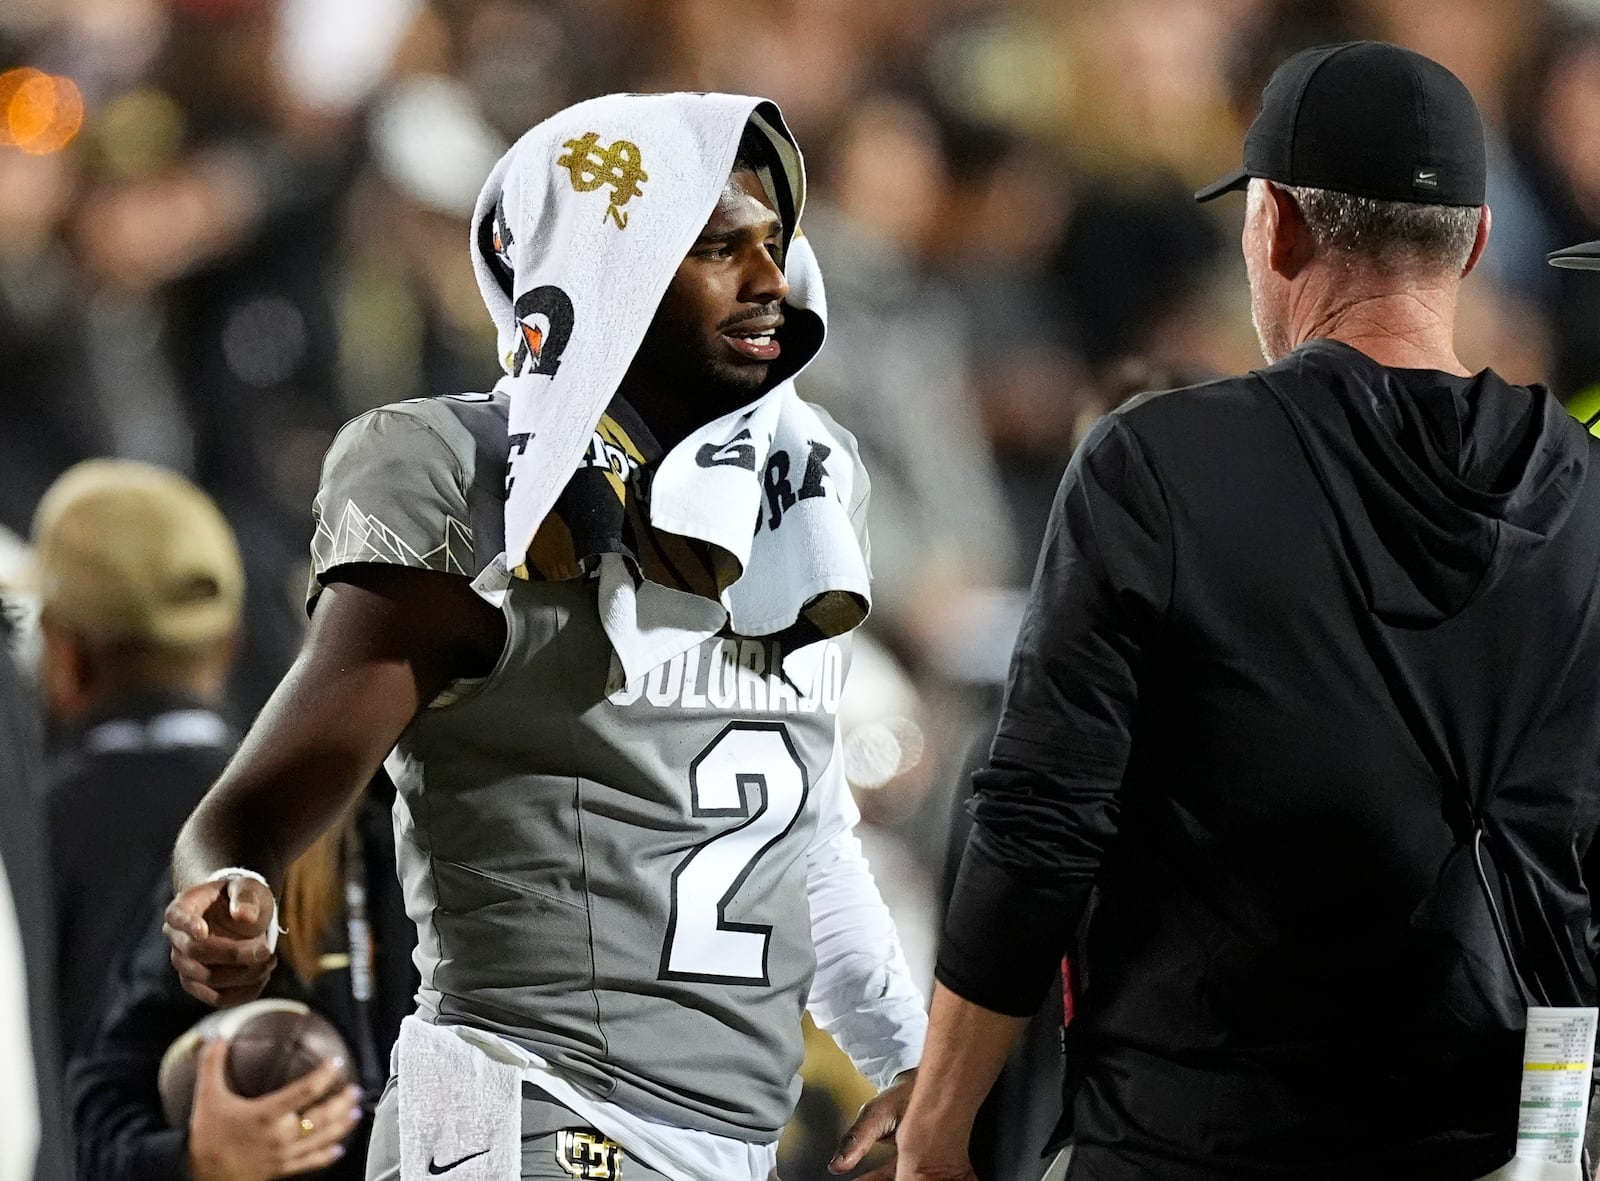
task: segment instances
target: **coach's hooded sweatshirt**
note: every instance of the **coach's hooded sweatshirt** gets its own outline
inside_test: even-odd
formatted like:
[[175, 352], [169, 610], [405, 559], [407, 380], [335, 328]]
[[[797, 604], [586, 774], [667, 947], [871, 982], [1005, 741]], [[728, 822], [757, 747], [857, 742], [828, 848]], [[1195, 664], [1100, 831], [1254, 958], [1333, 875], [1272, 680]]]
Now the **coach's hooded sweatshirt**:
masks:
[[1472, 377], [1382, 367], [1351, 347], [1320, 339], [1258, 373], [1139, 400], [1101, 422], [1074, 458], [1055, 505], [989, 766], [977, 775], [976, 822], [953, 900], [938, 978], [957, 993], [1000, 1012], [1032, 1013], [1061, 955], [1070, 952], [1076, 1014], [1067, 1031], [1068, 1115], [1075, 1180], [1300, 1178], [1476, 1179], [1513, 1155], [1525, 1003], [1595, 1004], [1595, 941], [1586, 870], [1600, 817], [1600, 475], [1590, 476], [1594, 443], [1544, 388], [1512, 386], [1488, 370]]

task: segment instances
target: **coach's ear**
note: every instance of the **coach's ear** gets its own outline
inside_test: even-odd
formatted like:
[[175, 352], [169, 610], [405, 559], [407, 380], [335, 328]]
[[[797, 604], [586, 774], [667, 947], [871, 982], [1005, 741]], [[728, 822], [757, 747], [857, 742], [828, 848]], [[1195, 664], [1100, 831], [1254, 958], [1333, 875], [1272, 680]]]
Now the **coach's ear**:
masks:
[[1267, 261], [1272, 270], [1286, 279], [1293, 279], [1316, 255], [1315, 239], [1297, 202], [1286, 190], [1270, 182], [1261, 182], [1263, 192], [1261, 212], [1267, 245]]
[[1462, 279], [1471, 273], [1484, 253], [1489, 240], [1492, 226], [1492, 214], [1489, 206], [1485, 204], [1480, 207], [1474, 243], [1461, 273]]

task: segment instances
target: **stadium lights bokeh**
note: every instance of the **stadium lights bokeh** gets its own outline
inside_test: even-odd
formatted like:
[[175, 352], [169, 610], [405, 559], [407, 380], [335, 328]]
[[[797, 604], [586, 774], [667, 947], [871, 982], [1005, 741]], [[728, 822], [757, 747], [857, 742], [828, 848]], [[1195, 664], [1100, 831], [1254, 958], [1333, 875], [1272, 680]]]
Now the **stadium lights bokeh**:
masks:
[[22, 67], [0, 74], [0, 147], [14, 147], [33, 155], [47, 155], [61, 150], [77, 136], [84, 122], [84, 104], [81, 91], [70, 78], [51, 75], [32, 67]]

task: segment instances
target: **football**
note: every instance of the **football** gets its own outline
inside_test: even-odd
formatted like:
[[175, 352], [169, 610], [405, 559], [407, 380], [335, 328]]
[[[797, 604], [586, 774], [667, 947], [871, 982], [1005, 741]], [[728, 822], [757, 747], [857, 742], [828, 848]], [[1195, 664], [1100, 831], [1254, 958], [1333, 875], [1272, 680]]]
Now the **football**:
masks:
[[163, 1055], [158, 1072], [158, 1089], [168, 1124], [175, 1128], [186, 1128], [196, 1089], [199, 1052], [205, 1040], [216, 1035], [229, 1042], [224, 1076], [231, 1091], [250, 1099], [272, 1092], [303, 1076], [326, 1059], [343, 1058], [346, 1067], [336, 1087], [354, 1082], [349, 1052], [340, 1034], [329, 1022], [299, 1002], [283, 1000], [259, 1000], [209, 1014], [174, 1041]]

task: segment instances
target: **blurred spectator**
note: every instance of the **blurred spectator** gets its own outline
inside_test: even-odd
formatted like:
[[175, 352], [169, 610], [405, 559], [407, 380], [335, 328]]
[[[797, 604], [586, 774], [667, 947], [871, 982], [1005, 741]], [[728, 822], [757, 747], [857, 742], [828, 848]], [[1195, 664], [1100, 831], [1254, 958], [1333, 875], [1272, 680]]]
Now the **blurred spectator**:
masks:
[[175, 474], [130, 461], [97, 460], [78, 465], [61, 477], [42, 500], [34, 529], [41, 597], [42, 683], [45, 708], [63, 734], [46, 773], [50, 856], [57, 901], [62, 1047], [69, 1056], [95, 1024], [105, 1004], [107, 985], [147, 922], [151, 892], [162, 879], [179, 826], [221, 770], [237, 740], [217, 711], [237, 642], [243, 586], [239, 554], [228, 526], [209, 498]]
[[[1483, 113], [1490, 167], [1487, 200], [1494, 212], [1493, 232], [1484, 257], [1480, 285], [1496, 285], [1508, 289], [1513, 303], [1550, 298], [1559, 277], [1543, 263], [1544, 254], [1554, 247], [1547, 217], [1510, 145], [1508, 135], [1516, 86], [1537, 48], [1540, 29], [1539, 6], [1534, 0], [1459, 0], [1449, 5], [1417, 5], [1398, 0], [1357, 0], [1356, 17], [1369, 27], [1371, 36], [1403, 44], [1444, 64], [1467, 83]], [[1547, 368], [1531, 375], [1532, 379], [1545, 380]], [[1535, 328], [1535, 341], [1546, 335], [1542, 328]], [[1497, 355], [1481, 349], [1480, 356]], [[1464, 327], [1462, 340], [1471, 340]]]
[[1064, 306], [1067, 292], [1048, 263], [1077, 207], [1077, 191], [1056, 154], [1043, 146], [989, 127], [949, 118], [945, 124], [951, 179], [940, 222], [935, 262], [953, 290], [961, 292], [972, 369], [970, 398], [978, 410], [984, 438], [965, 445], [978, 453], [989, 450], [1015, 540], [1013, 561], [992, 582], [1010, 586], [1025, 580], [1043, 528], [1044, 513], [1076, 438], [1102, 409], [1090, 394], [1080, 341], [1081, 321]]
[[0, 599], [0, 999], [0, 1110], [5, 1112], [5, 1135], [0, 1137], [0, 1179], [8, 1181], [66, 1181], [71, 1153], [62, 1112], [60, 1059], [56, 1040], [55, 987], [56, 954], [49, 865], [46, 859], [42, 807], [37, 796], [39, 769], [37, 711], [9, 653], [10, 620]]
[[[302, 1001], [335, 1025], [354, 1054], [352, 1065], [365, 1092], [361, 1119], [341, 1161], [313, 1176], [359, 1181], [365, 1174], [366, 1138], [401, 1019], [410, 1009], [418, 981], [410, 958], [415, 933], [399, 896], [389, 815], [394, 789], [380, 778], [343, 824], [336, 825], [289, 867], [281, 907], [280, 961], [262, 996]], [[78, 1147], [79, 1181], [267, 1181], [282, 1174], [269, 1164], [274, 1131], [261, 1112], [267, 1101], [222, 1095], [204, 1106], [198, 1101], [187, 1128], [167, 1127], [156, 1082], [161, 1057], [171, 1042], [212, 1010], [184, 992], [168, 960], [168, 947], [158, 920], [138, 927], [141, 936], [113, 1005], [69, 1070], [68, 1095]], [[164, 903], [171, 893], [163, 888], [156, 896]]]
[[[0, 372], [10, 426], [0, 434], [0, 524], [17, 533], [25, 533], [35, 505], [54, 476], [74, 461], [115, 447], [108, 409], [101, 400], [83, 349], [88, 336], [82, 286], [57, 235], [72, 212], [78, 184], [76, 161], [62, 153], [37, 155], [0, 148]], [[19, 64], [0, 51], [0, 70]]]
[[482, 120], [465, 86], [443, 75], [423, 74], [401, 79], [377, 100], [368, 122], [371, 160], [355, 190], [348, 221], [346, 262], [339, 287], [343, 413], [350, 416], [405, 397], [488, 390], [499, 377], [493, 324], [486, 315], [464, 243], [478, 188], [507, 145]]
[[827, 346], [799, 380], [801, 395], [826, 407], [857, 436], [874, 487], [869, 520], [873, 547], [874, 603], [892, 638], [918, 660], [959, 614], [964, 590], [1012, 578], [1013, 549], [995, 473], [975, 416], [970, 392], [969, 321], [963, 302], [925, 270], [920, 256], [933, 227], [946, 176], [936, 128], [928, 114], [909, 100], [879, 95], [856, 111], [837, 147], [834, 201], [810, 202], [803, 222], [828, 276], [830, 328]]
[[343, 0], [335, 5], [322, 0], [283, 0], [279, 50], [284, 85], [310, 108], [339, 112], [361, 107], [387, 74], [393, 57], [423, 0]]
[[736, 20], [720, 0], [680, 0], [672, 5], [620, 4], [612, 6], [628, 16], [609, 22], [613, 35], [631, 23], [638, 59], [621, 56], [612, 61], [614, 76], [638, 78], [642, 89], [724, 90], [768, 96], [779, 104], [798, 142], [825, 148], [828, 134], [837, 134], [857, 103], [875, 87], [895, 78], [895, 64], [880, 42], [893, 34], [889, 26], [912, 29], [941, 7], [936, 1], [920, 5], [865, 3], [854, 0], [782, 0], [738, 10]]
[[1463, 285], [1457, 311], [1457, 336], [1462, 363], [1474, 371], [1490, 366], [1509, 381], [1519, 384], [1547, 383], [1554, 366], [1554, 347], [1549, 327], [1536, 303], [1487, 277], [1483, 282]]
[[[237, 696], [249, 708], [261, 699], [297, 645], [302, 626], [292, 569], [305, 549], [298, 527], [314, 487], [318, 458], [338, 421], [337, 349], [327, 274], [336, 261], [343, 192], [349, 179], [350, 120], [294, 92], [280, 74], [278, 0], [129, 0], [137, 21], [98, 0], [75, 0], [42, 38], [38, 57], [78, 71], [91, 101], [84, 135], [30, 171], [55, 169], [73, 182], [62, 213], [51, 200], [33, 219], [32, 247], [9, 260], [31, 302], [16, 341], [0, 331], [0, 365], [17, 377], [33, 429], [14, 445], [26, 458], [18, 502], [76, 459], [105, 453], [158, 463], [194, 476], [218, 499], [243, 538], [258, 595], [248, 616]], [[28, 152], [2, 151], [1, 175], [20, 172]], [[23, 285], [29, 268], [64, 281]], [[6, 504], [10, 523], [25, 517], [25, 504]]]
[[24, 1181], [33, 1176], [40, 1141], [39, 1082], [35, 1069], [30, 1030], [29, 991], [17, 911], [3, 862], [0, 858], [0, 1099], [10, 1114], [11, 1126], [5, 1143], [0, 1146], [0, 1181]]
[[[179, 104], [187, 134], [168, 172], [205, 196], [206, 220], [224, 219], [229, 229], [202, 239], [215, 246], [173, 281], [161, 300], [168, 353], [194, 431], [196, 479], [216, 497], [240, 536], [253, 596], [236, 690], [247, 709], [262, 702], [298, 645], [304, 626], [297, 590], [305, 559], [304, 510], [314, 493], [320, 457], [340, 420], [337, 333], [331, 284], [343, 228], [342, 208], [360, 149], [350, 119], [305, 101], [278, 71], [278, 0], [167, 0], [173, 24], [156, 78]], [[160, 173], [150, 184], [158, 195], [171, 181]]]
[[[1526, 133], [1518, 142], [1548, 216], [1551, 236], [1544, 244], [1547, 250], [1600, 235], [1600, 105], [1600, 18], [1592, 15], [1586, 22], [1554, 22], [1546, 38], [1545, 52], [1525, 115]], [[1570, 399], [1600, 383], [1600, 292], [1579, 273], [1553, 270], [1554, 283], [1544, 306], [1554, 337], [1556, 362], [1550, 377], [1557, 392]]]
[[596, 26], [601, 5], [585, 6], [509, 0], [432, 0], [417, 15], [397, 51], [392, 72], [399, 78], [420, 75], [449, 75], [464, 84], [491, 127], [508, 143], [550, 114], [590, 94], [605, 92], [604, 78], [618, 53], [627, 50], [627, 38]]

